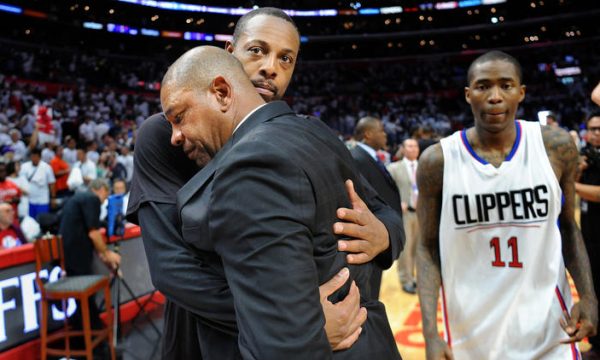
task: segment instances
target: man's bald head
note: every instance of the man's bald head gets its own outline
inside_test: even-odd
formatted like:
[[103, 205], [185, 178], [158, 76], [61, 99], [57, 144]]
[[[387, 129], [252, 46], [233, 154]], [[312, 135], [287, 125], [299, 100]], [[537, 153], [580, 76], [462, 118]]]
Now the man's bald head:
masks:
[[175, 61], [164, 76], [161, 91], [161, 104], [166, 118], [172, 125], [171, 144], [178, 146], [183, 146], [183, 150], [190, 159], [195, 160], [200, 167], [206, 164], [222, 147], [245, 116], [264, 102], [250, 81], [238, 60], [228, 52], [223, 49], [210, 46], [201, 46], [188, 51]]
[[188, 51], [178, 58], [169, 68], [163, 78], [161, 88], [169, 87], [174, 85], [179, 89], [190, 89], [199, 90], [206, 89], [210, 84], [214, 78], [220, 75], [225, 76], [230, 80], [241, 82], [245, 81], [250, 84], [240, 62], [233, 56], [223, 49], [212, 46], [199, 46]]

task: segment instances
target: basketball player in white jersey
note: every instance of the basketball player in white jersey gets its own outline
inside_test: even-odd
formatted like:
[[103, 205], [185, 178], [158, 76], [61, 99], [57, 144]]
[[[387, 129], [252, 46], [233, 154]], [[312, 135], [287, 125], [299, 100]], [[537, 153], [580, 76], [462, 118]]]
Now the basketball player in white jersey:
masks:
[[[446, 138], [426, 151], [421, 158], [418, 173], [419, 203], [417, 208], [422, 234], [418, 247], [418, 287], [428, 359], [580, 359], [575, 343], [596, 332], [597, 304], [592, 281], [589, 262], [580, 231], [574, 219], [574, 179], [578, 156], [576, 148], [568, 133], [560, 129], [544, 127], [537, 123], [514, 120], [516, 111], [525, 94], [520, 65], [511, 55], [492, 50], [478, 58], [470, 65], [465, 95], [474, 115], [475, 126]], [[437, 327], [437, 306], [440, 293], [442, 297], [445, 341], [440, 337]], [[573, 278], [581, 300], [573, 306], [564, 266]]]

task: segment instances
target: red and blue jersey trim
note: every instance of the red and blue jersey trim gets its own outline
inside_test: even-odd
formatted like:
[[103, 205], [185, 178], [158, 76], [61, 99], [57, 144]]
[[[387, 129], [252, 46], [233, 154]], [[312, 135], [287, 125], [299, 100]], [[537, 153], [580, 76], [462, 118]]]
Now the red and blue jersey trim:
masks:
[[[569, 309], [567, 307], [561, 292], [558, 286], [555, 287], [555, 292], [559, 301], [562, 310], [565, 312], [569, 313]], [[574, 360], [580, 360], [579, 353], [579, 352], [575, 344], [575, 343], [570, 344], [570, 345], [572, 356]]]
[[[466, 133], [466, 129], [460, 133], [462, 142], [465, 147], [471, 156], [481, 163], [487, 166], [488, 161], [480, 157], [474, 150], [468, 141]], [[521, 125], [519, 121], [515, 121], [516, 127], [516, 138], [512, 148], [510, 152], [506, 157], [505, 161], [510, 161], [514, 156], [520, 144], [522, 135], [522, 130]]]
[[444, 318], [445, 332], [447, 343], [450, 348], [452, 348], [452, 339], [450, 331], [449, 320], [447, 312], [447, 306], [445, 293], [443, 283], [441, 285], [442, 304], [443, 318]]

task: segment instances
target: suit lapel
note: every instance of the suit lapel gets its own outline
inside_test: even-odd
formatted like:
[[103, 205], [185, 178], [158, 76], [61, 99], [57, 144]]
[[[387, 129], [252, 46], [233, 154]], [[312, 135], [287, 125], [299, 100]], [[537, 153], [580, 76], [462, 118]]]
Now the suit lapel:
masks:
[[382, 169], [381, 169], [374, 158], [361, 147], [357, 146], [360, 151], [360, 155], [368, 161], [374, 169], [374, 171], [378, 172], [392, 188], [396, 187], [395, 183], [391, 177], [391, 175], [384, 173]]
[[180, 189], [177, 193], [177, 203], [180, 209], [184, 205], [194, 196], [196, 192], [203, 188], [204, 184], [210, 179], [215, 172], [222, 157], [225, 156], [232, 147], [258, 124], [272, 119], [285, 114], [294, 113], [292, 109], [283, 101], [274, 101], [263, 106], [258, 109], [249, 117], [244, 121], [213, 159]]
[[177, 202], [179, 209], [190, 200], [198, 190], [202, 188], [206, 181], [210, 179], [214, 173], [216, 169], [217, 163], [217, 158], [220, 153], [218, 153], [213, 160], [212, 160], [202, 169], [187, 182], [177, 193]]

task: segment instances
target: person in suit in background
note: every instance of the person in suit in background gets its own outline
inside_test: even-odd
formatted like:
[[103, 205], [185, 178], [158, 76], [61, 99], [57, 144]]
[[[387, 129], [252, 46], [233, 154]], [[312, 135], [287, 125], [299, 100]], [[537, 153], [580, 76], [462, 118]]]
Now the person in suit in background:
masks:
[[[297, 116], [284, 102], [276, 101], [265, 104], [237, 60], [221, 49], [205, 46], [190, 50], [175, 62], [164, 77], [161, 90], [161, 102], [165, 115], [173, 127], [172, 144], [177, 145], [195, 144], [195, 151], [203, 153], [212, 160], [179, 191], [177, 199], [184, 240], [201, 260], [207, 273], [225, 279], [233, 296], [239, 334], [238, 346], [242, 358], [274, 359], [285, 358], [300, 359], [325, 358], [362, 359], [370, 356], [380, 359], [400, 359], [383, 304], [370, 298], [368, 281], [373, 262], [349, 267], [351, 281], [329, 298], [335, 303], [360, 287], [362, 304], [369, 311], [360, 336], [350, 349], [333, 353], [324, 329], [324, 318], [319, 299], [319, 285], [348, 265], [345, 253], [337, 251], [337, 237], [333, 232], [337, 208], [350, 206], [357, 196], [345, 179], [358, 180], [360, 175], [347, 149], [322, 122]], [[364, 197], [364, 188], [357, 186], [358, 193]], [[215, 345], [211, 351], [223, 351]]]
[[[402, 211], [401, 207], [400, 194], [394, 180], [381, 161], [377, 156], [376, 152], [386, 146], [387, 142], [387, 136], [384, 130], [383, 123], [379, 119], [372, 117], [363, 117], [357, 124], [354, 132], [354, 136], [357, 141], [356, 146], [350, 150], [362, 175], [377, 192], [382, 199], [397, 212], [400, 218]], [[371, 294], [375, 299], [379, 298], [382, 273], [381, 268], [376, 268], [371, 275]]]
[[409, 138], [403, 141], [401, 151], [403, 155], [403, 159], [390, 164], [387, 168], [397, 185], [402, 199], [401, 203], [406, 240], [405, 246], [398, 262], [398, 268], [399, 276], [403, 291], [412, 294], [416, 294], [416, 282], [414, 273], [415, 269], [416, 244], [419, 236], [419, 229], [418, 220], [416, 214], [418, 191], [416, 179], [416, 173], [418, 165], [419, 147], [417, 140]]

